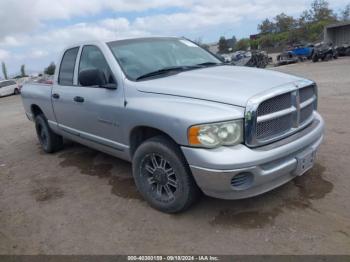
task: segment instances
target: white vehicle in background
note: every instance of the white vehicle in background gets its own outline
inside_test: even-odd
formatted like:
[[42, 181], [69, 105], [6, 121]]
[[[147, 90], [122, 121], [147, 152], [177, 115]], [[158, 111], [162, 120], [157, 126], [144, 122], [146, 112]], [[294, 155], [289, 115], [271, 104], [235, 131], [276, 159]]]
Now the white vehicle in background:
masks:
[[20, 93], [20, 90], [16, 82], [17, 81], [11, 80], [3, 80], [1, 81], [0, 82], [0, 97], [10, 95], [15, 94], [15, 95]]

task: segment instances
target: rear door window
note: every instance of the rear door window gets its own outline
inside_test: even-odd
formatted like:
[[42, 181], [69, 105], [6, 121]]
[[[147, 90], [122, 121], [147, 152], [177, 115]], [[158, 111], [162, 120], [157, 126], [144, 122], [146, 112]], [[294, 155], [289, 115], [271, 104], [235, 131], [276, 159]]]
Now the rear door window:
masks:
[[73, 85], [74, 70], [77, 56], [79, 49], [79, 47], [78, 47], [67, 50], [64, 54], [61, 63], [58, 80], [59, 85]]

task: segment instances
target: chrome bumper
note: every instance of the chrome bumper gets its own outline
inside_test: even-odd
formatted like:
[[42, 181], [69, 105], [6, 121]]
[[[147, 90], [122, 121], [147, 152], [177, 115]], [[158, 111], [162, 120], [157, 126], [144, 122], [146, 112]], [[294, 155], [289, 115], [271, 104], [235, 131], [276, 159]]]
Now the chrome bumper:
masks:
[[[261, 194], [271, 190], [291, 180], [298, 175], [298, 164], [297, 157], [307, 151], [315, 152], [323, 140], [324, 122], [319, 113], [315, 113], [315, 120], [311, 125], [293, 136], [266, 146], [252, 149], [242, 145], [231, 147], [221, 147], [213, 150], [184, 147], [182, 147], [183, 152], [190, 166], [193, 175], [198, 185], [206, 195], [224, 199], [235, 199], [246, 198]], [[242, 188], [236, 188], [231, 185], [232, 178], [239, 174], [249, 174], [252, 178], [246, 186]]]

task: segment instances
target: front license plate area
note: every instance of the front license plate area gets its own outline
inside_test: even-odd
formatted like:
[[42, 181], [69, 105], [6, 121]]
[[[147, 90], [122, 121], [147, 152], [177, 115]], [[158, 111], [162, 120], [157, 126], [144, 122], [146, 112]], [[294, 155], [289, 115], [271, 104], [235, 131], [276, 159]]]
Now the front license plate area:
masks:
[[308, 150], [304, 152], [303, 152], [296, 157], [297, 161], [297, 164], [296, 175], [299, 176], [303, 175], [306, 172], [311, 169], [314, 165], [316, 155], [316, 151], [312, 150]]

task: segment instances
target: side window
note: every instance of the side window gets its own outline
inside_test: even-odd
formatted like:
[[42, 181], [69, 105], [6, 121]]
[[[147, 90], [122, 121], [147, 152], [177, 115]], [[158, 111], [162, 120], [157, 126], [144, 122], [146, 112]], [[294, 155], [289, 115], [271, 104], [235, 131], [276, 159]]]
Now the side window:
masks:
[[3, 81], [3, 86], [6, 87], [14, 84], [11, 83], [14, 81], [5, 81], [4, 83]]
[[73, 80], [75, 64], [77, 56], [79, 49], [79, 47], [78, 47], [67, 50], [63, 56], [61, 63], [58, 80], [59, 85], [73, 85]]
[[115, 82], [113, 75], [103, 54], [100, 49], [95, 46], [84, 46], [81, 55], [79, 67], [79, 73], [82, 71], [89, 69], [98, 69], [103, 71], [105, 76], [105, 78], [109, 84], [114, 84]]

